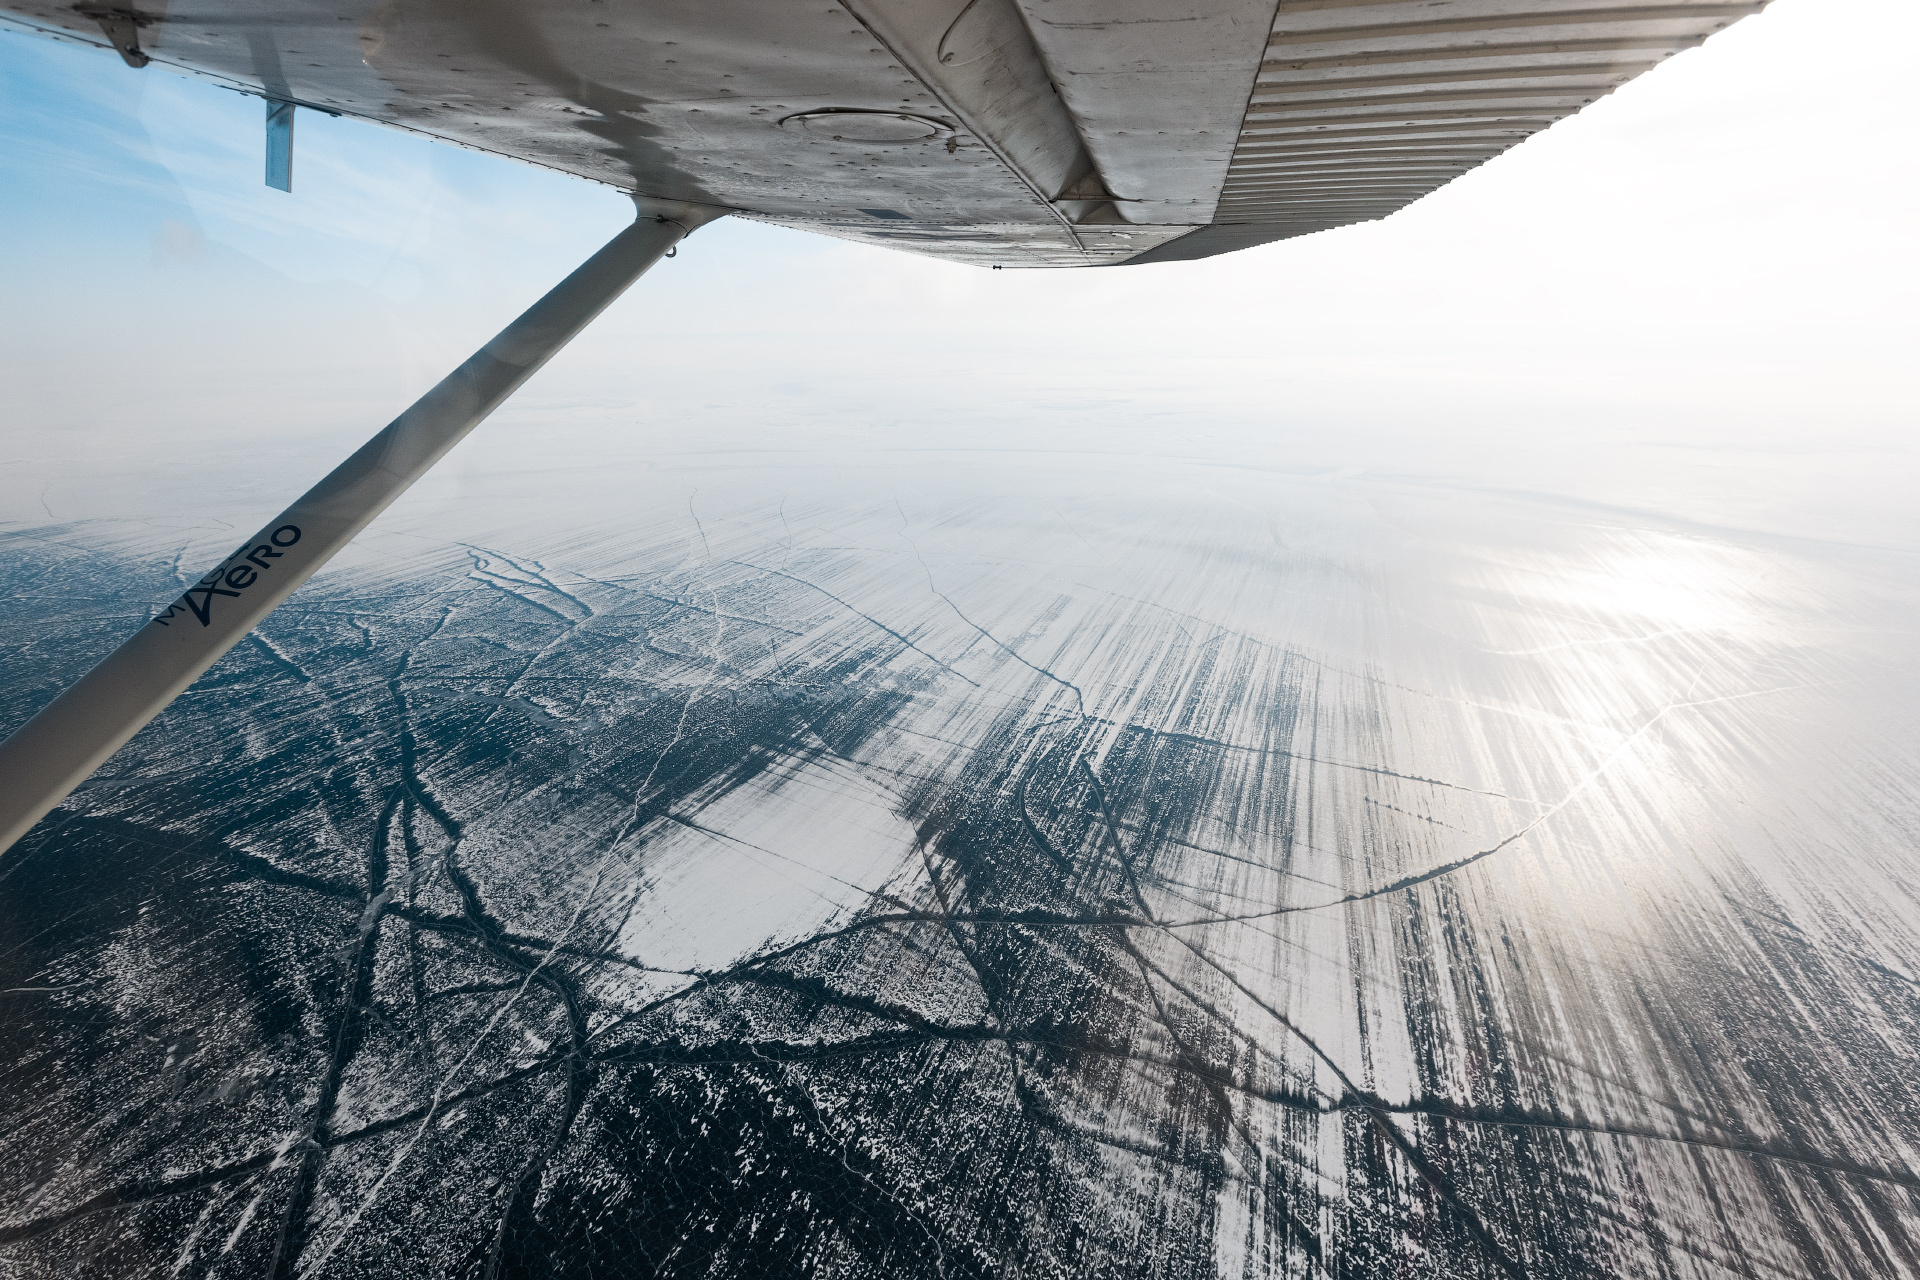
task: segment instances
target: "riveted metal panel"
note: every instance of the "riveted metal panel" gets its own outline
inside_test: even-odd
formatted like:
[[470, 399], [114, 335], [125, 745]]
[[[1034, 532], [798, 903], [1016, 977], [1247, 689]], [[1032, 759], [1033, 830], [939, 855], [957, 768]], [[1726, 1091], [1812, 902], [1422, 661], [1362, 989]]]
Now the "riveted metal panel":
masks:
[[[200, 0], [190, 10], [158, 0], [107, 9], [0, 0], [0, 18], [51, 35], [114, 48], [129, 65], [173, 68], [296, 105], [367, 119], [657, 197], [725, 207], [778, 224], [985, 266], [1073, 266], [1175, 260], [1386, 215], [1504, 150], [1761, 6], [1763, 0], [1596, 4], [1594, 0], [1282, 0], [1113, 0], [820, 0], [772, 5], [746, 0]], [[864, 141], [832, 132], [834, 113], [912, 117], [889, 141]], [[1256, 233], [1199, 234], [1209, 224], [1264, 227]]]

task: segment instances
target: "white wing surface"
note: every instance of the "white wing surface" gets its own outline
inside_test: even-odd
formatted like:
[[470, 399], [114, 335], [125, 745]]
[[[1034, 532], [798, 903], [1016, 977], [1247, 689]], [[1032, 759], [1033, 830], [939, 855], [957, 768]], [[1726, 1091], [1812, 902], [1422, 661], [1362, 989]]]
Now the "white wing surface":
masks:
[[663, 199], [719, 206], [775, 223], [986, 266], [1091, 266], [1197, 258], [1387, 215], [1763, 5], [1755, 0], [1596, 5], [1593, 0], [1286, 0], [889, 0], [590, 0], [145, 0], [137, 7], [0, 0], [0, 16], [45, 33], [118, 48], [129, 63], [195, 73], [274, 100], [377, 121]]

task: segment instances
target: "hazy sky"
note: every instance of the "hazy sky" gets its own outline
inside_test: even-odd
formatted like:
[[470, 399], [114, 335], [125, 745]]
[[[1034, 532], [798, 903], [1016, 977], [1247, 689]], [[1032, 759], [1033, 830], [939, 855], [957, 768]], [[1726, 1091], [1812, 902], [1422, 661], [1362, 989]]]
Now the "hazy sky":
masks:
[[[1914, 367], [1920, 211], [1911, 69], [1920, 12], [1902, 0], [1776, 0], [1776, 4], [1391, 219], [1197, 263], [1113, 270], [987, 272], [728, 219], [706, 229], [630, 293], [445, 464], [450, 472], [507, 472], [556, 455], [610, 465], [716, 451], [1113, 450], [1563, 495], [1739, 527], [1917, 549]], [[6, 387], [0, 517], [12, 527], [95, 516], [221, 509], [264, 519], [623, 225], [631, 207], [615, 191], [310, 111], [300, 115], [293, 196], [262, 186], [260, 101], [78, 48], [0, 33], [0, 230], [7, 246], [0, 342]]]

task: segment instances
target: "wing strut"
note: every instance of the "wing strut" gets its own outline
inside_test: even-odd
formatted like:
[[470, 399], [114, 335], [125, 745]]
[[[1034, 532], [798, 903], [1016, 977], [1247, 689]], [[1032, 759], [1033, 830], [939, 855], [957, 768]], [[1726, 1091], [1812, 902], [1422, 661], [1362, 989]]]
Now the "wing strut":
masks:
[[305, 581], [690, 231], [727, 213], [724, 209], [637, 197], [639, 218], [372, 439], [0, 745], [0, 853], [7, 849]]

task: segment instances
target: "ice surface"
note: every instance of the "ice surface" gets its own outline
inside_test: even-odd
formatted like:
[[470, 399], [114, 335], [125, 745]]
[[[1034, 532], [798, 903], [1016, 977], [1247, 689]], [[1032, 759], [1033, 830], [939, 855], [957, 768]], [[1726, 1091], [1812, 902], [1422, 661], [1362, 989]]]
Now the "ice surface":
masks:
[[[591, 477], [559, 504], [462, 502], [496, 514], [460, 526], [395, 512], [0, 862], [0, 1276], [1725, 1277], [1920, 1275], [1920, 988], [1911, 557], [1532, 500], [1278, 472], [1188, 474], [1121, 461], [981, 483], [931, 464], [913, 485], [750, 467], [664, 511]], [[179, 548], [154, 527], [91, 523], [6, 533], [3, 728], [23, 719], [173, 591]]]

